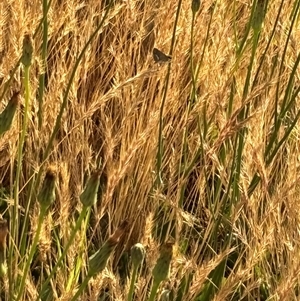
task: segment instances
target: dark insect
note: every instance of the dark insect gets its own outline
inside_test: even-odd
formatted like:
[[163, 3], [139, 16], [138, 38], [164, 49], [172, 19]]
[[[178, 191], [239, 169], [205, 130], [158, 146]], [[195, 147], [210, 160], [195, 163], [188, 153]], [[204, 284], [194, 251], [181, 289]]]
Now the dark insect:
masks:
[[171, 60], [171, 56], [165, 54], [156, 48], [154, 48], [153, 51], [153, 56], [154, 60], [156, 63], [160, 63], [169, 62]]

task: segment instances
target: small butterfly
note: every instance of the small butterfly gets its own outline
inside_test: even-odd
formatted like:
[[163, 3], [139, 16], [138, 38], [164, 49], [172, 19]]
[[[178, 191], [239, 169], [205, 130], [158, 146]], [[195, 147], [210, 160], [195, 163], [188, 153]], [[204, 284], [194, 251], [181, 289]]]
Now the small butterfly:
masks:
[[169, 62], [171, 60], [171, 56], [165, 54], [156, 48], [154, 48], [153, 51], [153, 56], [154, 60], [156, 63], [160, 63]]

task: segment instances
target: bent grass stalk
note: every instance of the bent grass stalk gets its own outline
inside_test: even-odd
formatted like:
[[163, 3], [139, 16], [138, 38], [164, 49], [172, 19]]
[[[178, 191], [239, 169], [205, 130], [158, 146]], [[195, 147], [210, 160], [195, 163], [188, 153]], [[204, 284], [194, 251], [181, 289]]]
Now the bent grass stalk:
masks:
[[26, 279], [29, 271], [30, 266], [32, 262], [33, 257], [36, 251], [38, 243], [42, 225], [43, 222], [47, 211], [47, 207], [41, 206], [40, 211], [38, 222], [38, 225], [36, 233], [31, 247], [29, 253], [25, 266], [23, 270], [23, 273], [20, 285], [19, 284], [19, 289], [15, 301], [19, 301], [21, 298], [24, 292]]
[[0, 115], [0, 137], [11, 128], [12, 124], [19, 102], [19, 92], [14, 92], [12, 96], [7, 105], [3, 111]]
[[[96, 204], [97, 203], [97, 199], [98, 191], [100, 183], [100, 176], [101, 174], [99, 169], [93, 172], [88, 181], [84, 190], [80, 196], [80, 200], [84, 207], [90, 207]], [[66, 290], [69, 291], [72, 285], [72, 283], [77, 282], [79, 275], [82, 263], [82, 257], [81, 257], [84, 251], [84, 245], [85, 237], [84, 235], [80, 242], [79, 249], [80, 249], [79, 254], [77, 257], [77, 261], [75, 265], [75, 267], [70, 274], [69, 277]], [[87, 213], [84, 225], [83, 233], [86, 233], [88, 227], [90, 216], [91, 211], [89, 210]]]
[[32, 261], [34, 255], [36, 251], [40, 235], [41, 229], [45, 216], [50, 205], [54, 202], [56, 195], [55, 196], [56, 175], [56, 171], [53, 167], [49, 167], [46, 174], [43, 185], [40, 192], [38, 196], [38, 201], [40, 205], [40, 211], [36, 233], [34, 237], [32, 245], [30, 249], [29, 254], [24, 267], [23, 274], [19, 288], [19, 291], [16, 298], [16, 301], [19, 301], [21, 298], [25, 288], [25, 283]]
[[170, 266], [173, 254], [173, 243], [169, 242], [165, 242], [161, 247], [160, 251], [160, 255], [152, 272], [153, 278], [153, 282], [151, 292], [148, 301], [154, 301], [160, 284], [163, 281], [168, 277], [170, 270]]
[[[70, 291], [71, 287], [72, 287], [73, 283], [77, 283], [80, 275], [80, 270], [82, 266], [82, 254], [84, 253], [85, 249], [85, 244], [86, 236], [83, 236], [78, 247], [80, 251], [79, 252], [75, 266], [75, 267], [70, 273], [67, 283], [66, 292]], [[86, 233], [89, 223], [90, 219], [91, 210], [88, 210], [86, 216], [85, 220], [83, 225], [84, 225], [83, 233]]]
[[70, 237], [65, 247], [63, 252], [59, 258], [57, 262], [51, 271], [51, 272], [43, 284], [39, 293], [39, 295], [36, 299], [36, 301], [38, 301], [40, 297], [42, 297], [48, 285], [52, 278], [55, 274], [62, 263], [67, 254], [67, 253], [73, 242], [75, 238], [76, 234], [79, 230], [88, 210], [90, 210], [90, 208], [84, 207], [83, 208], [77, 221], [74, 228], [71, 233]]
[[118, 228], [113, 235], [111, 235], [108, 239], [98, 251], [93, 255], [89, 259], [89, 269], [87, 274], [77, 291], [71, 300], [71, 301], [75, 301], [82, 293], [85, 289], [88, 284], [89, 280], [96, 275], [103, 271], [107, 264], [107, 261], [117, 245], [121, 236], [123, 235], [126, 228], [128, 224], [125, 220]]

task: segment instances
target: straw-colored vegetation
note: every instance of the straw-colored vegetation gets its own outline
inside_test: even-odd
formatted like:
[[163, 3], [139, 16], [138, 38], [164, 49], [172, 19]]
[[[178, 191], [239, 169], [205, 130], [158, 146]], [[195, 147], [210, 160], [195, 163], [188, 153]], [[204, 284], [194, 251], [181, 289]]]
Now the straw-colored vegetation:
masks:
[[[172, 300], [177, 301], [236, 300], [298, 300], [300, 275], [300, 213], [299, 98], [300, 0], [215, 0], [171, 0], [78, 0], [70, 1], [48, 0], [0, 0], [0, 195], [1, 199], [0, 244], [0, 300], [69, 300]], [[155, 62], [152, 53], [154, 47], [173, 57], [169, 62]]]

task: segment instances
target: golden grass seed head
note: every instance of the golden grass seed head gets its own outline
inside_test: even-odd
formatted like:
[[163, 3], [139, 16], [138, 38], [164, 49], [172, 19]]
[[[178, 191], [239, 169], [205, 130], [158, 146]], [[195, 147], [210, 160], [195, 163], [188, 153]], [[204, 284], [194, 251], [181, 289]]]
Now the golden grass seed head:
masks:
[[93, 205], [96, 204], [97, 200], [97, 195], [99, 187], [100, 181], [100, 172], [101, 171], [97, 170], [93, 172], [93, 173], [88, 180], [88, 181], [83, 192], [82, 192], [80, 196], [80, 200], [84, 206], [88, 207]]
[[7, 131], [11, 128], [12, 122], [15, 115], [16, 110], [19, 103], [19, 92], [14, 92], [13, 96], [11, 98], [6, 107], [0, 115], [0, 135]]
[[46, 173], [42, 187], [37, 197], [38, 201], [42, 207], [49, 207], [54, 201], [56, 197], [55, 188], [57, 175], [56, 173], [56, 169], [52, 166], [51, 166], [47, 169]]
[[160, 251], [160, 255], [152, 272], [153, 277], [155, 282], [159, 283], [167, 278], [169, 274], [171, 259], [172, 261], [173, 249], [173, 243], [167, 242], [162, 245]]
[[25, 67], [29, 67], [31, 65], [33, 54], [33, 44], [31, 36], [28, 34], [27, 33], [24, 37], [23, 42], [23, 49], [21, 61]]
[[131, 259], [134, 267], [136, 268], [140, 265], [141, 265], [145, 257], [146, 253], [144, 246], [140, 243], [136, 243], [138, 244], [133, 245], [131, 249]]

